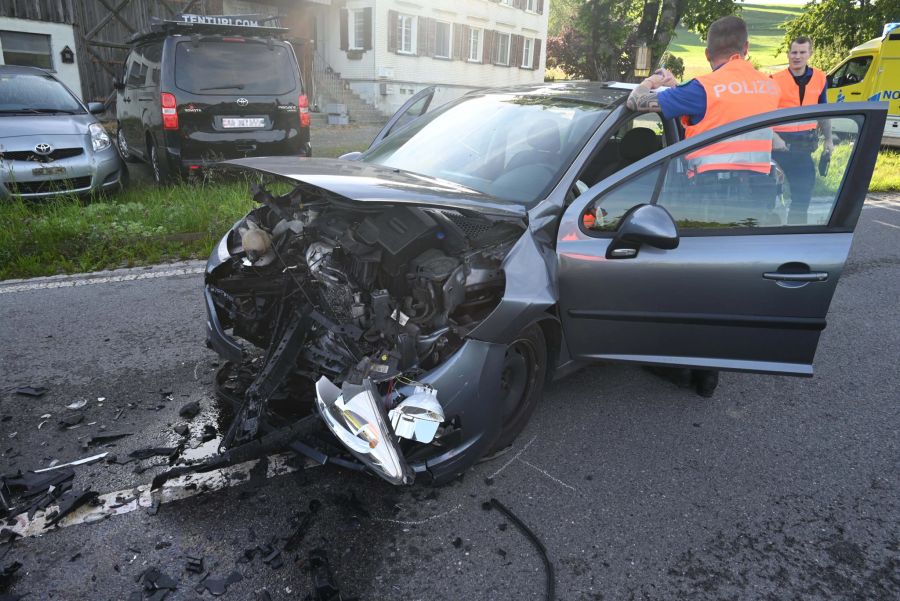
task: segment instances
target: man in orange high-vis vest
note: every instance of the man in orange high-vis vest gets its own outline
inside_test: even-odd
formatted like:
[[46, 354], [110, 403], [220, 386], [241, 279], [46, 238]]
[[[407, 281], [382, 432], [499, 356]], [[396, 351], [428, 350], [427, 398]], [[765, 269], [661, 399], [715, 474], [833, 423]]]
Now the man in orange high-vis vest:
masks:
[[[815, 166], [811, 155], [818, 145], [817, 121], [812, 120], [773, 128], [778, 136], [773, 153], [773, 158], [782, 169], [789, 185], [791, 200], [788, 216], [788, 224], [806, 225], [808, 221], [807, 215], [815, 180]], [[827, 82], [825, 73], [808, 65], [813, 49], [812, 41], [806, 37], [798, 37], [791, 41], [788, 54], [789, 64], [787, 68], [772, 75], [781, 92], [779, 108], [786, 108], [827, 103], [826, 93]], [[826, 119], [821, 122], [824, 138], [824, 152], [830, 154], [833, 149], [830, 121]]]
[[[780, 92], [776, 84], [766, 75], [758, 71], [745, 59], [749, 46], [746, 23], [738, 17], [728, 16], [716, 20], [708, 30], [706, 56], [713, 71], [679, 86], [655, 92], [658, 87], [675, 85], [675, 78], [666, 70], [661, 70], [645, 80], [629, 95], [626, 105], [633, 110], [643, 112], [661, 112], [666, 119], [680, 118], [687, 138], [743, 118], [775, 110], [778, 105]], [[689, 177], [709, 172], [750, 172], [769, 174], [771, 166], [772, 135], [768, 129], [730, 138], [718, 144], [712, 144], [687, 157], [691, 170]]]
[[[648, 78], [633, 90], [626, 102], [627, 107], [637, 112], [658, 112], [668, 119], [680, 118], [688, 138], [747, 117], [776, 110], [780, 93], [774, 81], [758, 71], [746, 60], [749, 44], [746, 23], [738, 17], [726, 16], [712, 23], [708, 30], [706, 56], [712, 71], [682, 85], [655, 92], [656, 87], [677, 85], [674, 76], [664, 68]], [[770, 129], [764, 128], [708, 145], [686, 156], [689, 171], [687, 175], [695, 185], [694, 200], [702, 203], [702, 197], [709, 197], [721, 207], [734, 188], [751, 189], [752, 200], [760, 202], [759, 216], [769, 209], [775, 198], [775, 184], [770, 176], [773, 135]], [[691, 382], [701, 396], [712, 396], [718, 382], [718, 372], [710, 370], [690, 370], [688, 380], [683, 370], [664, 370], [676, 383]]]

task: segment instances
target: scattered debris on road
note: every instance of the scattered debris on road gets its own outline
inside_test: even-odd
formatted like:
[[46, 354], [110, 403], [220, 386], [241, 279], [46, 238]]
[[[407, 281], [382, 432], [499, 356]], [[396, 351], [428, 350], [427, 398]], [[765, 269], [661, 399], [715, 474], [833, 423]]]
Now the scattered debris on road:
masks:
[[546, 571], [546, 599], [552, 601], [555, 597], [555, 578], [553, 566], [549, 559], [545, 546], [529, 527], [517, 516], [508, 508], [495, 498], [491, 498], [489, 504], [502, 513], [515, 524], [520, 531], [529, 539], [539, 552], [545, 565]]
[[84, 417], [84, 413], [76, 413], [74, 414], [70, 414], [63, 417], [59, 420], [58, 425], [60, 430], [70, 429], [78, 425], [83, 421]]
[[35, 398], [39, 398], [45, 395], [49, 390], [47, 387], [41, 386], [33, 386], [29, 385], [29, 386], [18, 387], [15, 392], [20, 395], [27, 396]]
[[202, 594], [203, 592], [208, 590], [213, 596], [222, 596], [230, 585], [241, 581], [244, 578], [237, 572], [233, 570], [225, 579], [220, 579], [210, 578], [208, 573], [194, 589], [198, 594]]
[[108, 455], [108, 452], [104, 452], [99, 454], [94, 455], [63, 464], [59, 464], [49, 467], [36, 470], [32, 473], [42, 473], [66, 467], [85, 465], [101, 460]]
[[67, 405], [66, 404], [66, 408], [72, 410], [78, 410], [84, 408], [87, 404], [87, 399], [81, 399], [73, 402]]
[[196, 401], [191, 401], [183, 406], [179, 411], [180, 416], [186, 419], [192, 419], [197, 416], [200, 412], [200, 404]]
[[204, 559], [202, 556], [198, 556], [186, 555], [186, 566], [185, 568], [187, 572], [197, 574], [203, 573], [204, 569]]

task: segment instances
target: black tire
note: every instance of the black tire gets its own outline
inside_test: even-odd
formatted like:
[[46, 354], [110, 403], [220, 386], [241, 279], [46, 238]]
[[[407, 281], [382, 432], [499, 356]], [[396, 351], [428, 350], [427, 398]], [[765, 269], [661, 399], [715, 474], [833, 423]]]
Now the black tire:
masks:
[[492, 448], [491, 453], [498, 451], [510, 445], [524, 428], [542, 397], [547, 371], [547, 360], [548, 356], [546, 342], [542, 329], [539, 325], [533, 324], [520, 333], [515, 340], [508, 345], [506, 357], [501, 375], [501, 402], [503, 406], [502, 431]]
[[172, 179], [168, 163], [163, 157], [161, 157], [156, 144], [153, 140], [148, 140], [148, 151], [149, 161], [154, 182], [159, 186], [165, 186], [170, 184]]
[[139, 160], [131, 154], [121, 126], [118, 126], [116, 133], [116, 145], [123, 160], [129, 163], [135, 163]]

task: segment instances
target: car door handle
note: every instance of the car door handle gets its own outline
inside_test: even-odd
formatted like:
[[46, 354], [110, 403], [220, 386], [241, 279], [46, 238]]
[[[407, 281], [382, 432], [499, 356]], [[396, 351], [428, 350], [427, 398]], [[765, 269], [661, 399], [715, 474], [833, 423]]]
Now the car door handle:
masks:
[[143, 101], [150, 101], [154, 100], [154, 97], [152, 96], [149, 96], [145, 97], [139, 97], [138, 100]]
[[770, 280], [788, 282], [817, 282], [826, 281], [828, 277], [828, 272], [822, 272], [789, 273], [775, 272], [768, 272], [763, 274], [763, 278]]

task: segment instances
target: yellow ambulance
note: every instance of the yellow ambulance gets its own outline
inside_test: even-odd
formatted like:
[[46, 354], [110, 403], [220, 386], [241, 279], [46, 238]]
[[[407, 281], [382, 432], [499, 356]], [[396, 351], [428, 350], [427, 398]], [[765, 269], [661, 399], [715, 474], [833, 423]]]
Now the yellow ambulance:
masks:
[[888, 116], [882, 141], [884, 145], [900, 147], [900, 23], [890, 23], [885, 25], [882, 36], [869, 41], [852, 49], [850, 55], [828, 74], [828, 85], [827, 96], [829, 102], [872, 101], [884, 101], [889, 102]]

